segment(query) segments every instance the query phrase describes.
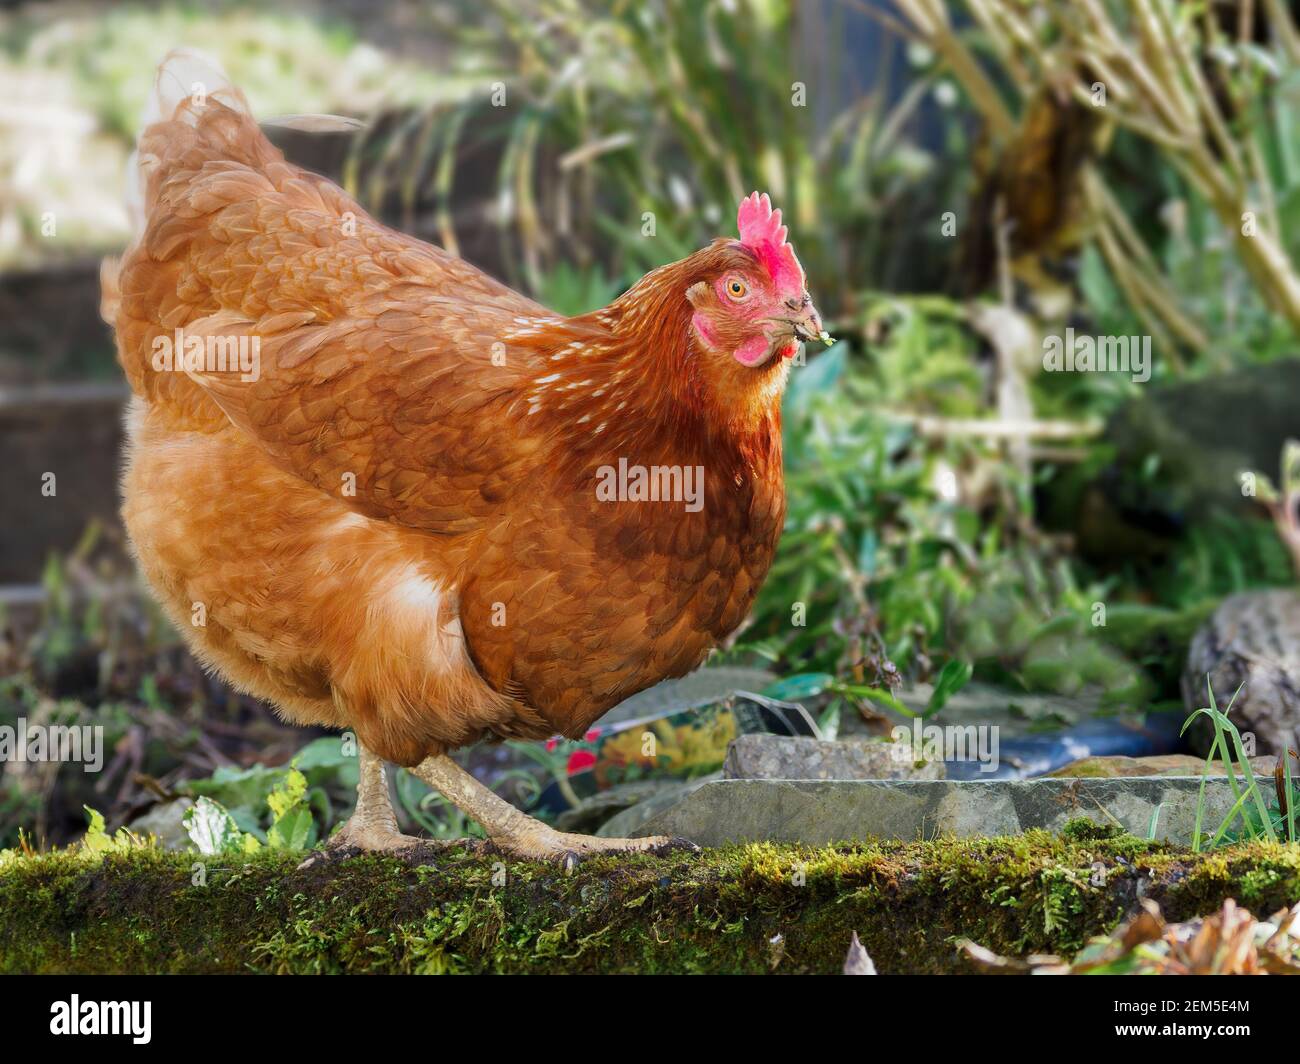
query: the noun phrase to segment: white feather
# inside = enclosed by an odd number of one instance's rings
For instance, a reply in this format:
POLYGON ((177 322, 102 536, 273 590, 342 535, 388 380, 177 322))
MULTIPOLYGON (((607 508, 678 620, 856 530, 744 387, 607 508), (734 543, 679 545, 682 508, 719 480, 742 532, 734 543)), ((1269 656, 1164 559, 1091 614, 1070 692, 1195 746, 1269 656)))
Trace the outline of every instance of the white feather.
POLYGON ((142 131, 157 121, 171 120, 181 103, 193 97, 217 100, 227 106, 248 113, 248 106, 218 60, 196 49, 178 48, 169 52, 158 67, 153 92, 146 104, 140 127, 142 131))
MULTIPOLYGON (((172 120, 181 104, 193 98, 214 99, 232 108, 247 112, 247 104, 218 61, 196 49, 178 48, 168 53, 157 68, 153 91, 147 99, 140 120, 136 151, 132 152, 127 161, 124 199, 134 232, 138 235, 142 233, 146 223, 145 196, 146 173, 157 160, 150 154, 141 154, 138 148, 139 138, 151 126, 158 122, 172 120)), ((185 111, 184 118, 192 123, 196 117, 193 111, 185 111)))

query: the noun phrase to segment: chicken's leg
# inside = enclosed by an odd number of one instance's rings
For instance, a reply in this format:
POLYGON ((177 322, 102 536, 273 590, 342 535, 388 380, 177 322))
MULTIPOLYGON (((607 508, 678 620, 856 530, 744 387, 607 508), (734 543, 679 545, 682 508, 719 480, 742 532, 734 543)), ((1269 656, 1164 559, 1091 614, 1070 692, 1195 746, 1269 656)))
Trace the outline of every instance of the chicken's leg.
POLYGON ((429 840, 424 840, 400 833, 389 795, 384 762, 366 747, 359 745, 359 777, 356 806, 351 818, 329 839, 328 848, 332 850, 358 848, 368 851, 395 851, 429 844, 429 840))
POLYGON ((483 827, 492 843, 507 854, 524 859, 570 861, 601 853, 622 852, 659 852, 676 847, 695 848, 684 839, 656 836, 633 839, 597 837, 558 831, 522 812, 482 784, 446 755, 428 758, 410 771, 483 827))

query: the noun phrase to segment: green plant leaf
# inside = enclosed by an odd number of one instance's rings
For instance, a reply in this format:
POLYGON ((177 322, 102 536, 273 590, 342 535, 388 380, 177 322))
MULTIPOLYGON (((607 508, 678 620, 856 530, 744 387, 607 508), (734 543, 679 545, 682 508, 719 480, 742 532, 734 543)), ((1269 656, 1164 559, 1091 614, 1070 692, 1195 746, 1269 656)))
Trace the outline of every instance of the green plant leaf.
POLYGON ((945 664, 936 682, 924 716, 928 717, 938 712, 952 696, 962 689, 969 681, 973 673, 973 665, 969 662, 956 659, 952 659, 945 664))
POLYGON ((310 809, 305 800, 307 785, 306 777, 295 768, 290 768, 285 774, 281 783, 276 786, 268 796, 267 802, 272 814, 272 824, 267 834, 267 844, 274 849, 303 849, 312 842, 314 834, 314 820, 310 809))
POLYGON ((294 806, 302 802, 306 792, 306 777, 294 767, 285 774, 283 781, 275 787, 267 797, 267 803, 272 813, 273 820, 278 820, 291 811, 294 806))
POLYGON ((783 678, 765 687, 760 693, 770 698, 791 701, 795 701, 819 695, 835 678, 827 673, 802 673, 783 678))
POLYGON ((304 773, 316 769, 342 768, 356 763, 355 755, 349 756, 343 752, 343 744, 339 736, 323 736, 307 744, 293 757, 293 764, 304 773))
POLYGON ((921 716, 896 697, 889 691, 883 688, 877 688, 862 684, 846 684, 836 683, 833 689, 839 693, 852 697, 867 700, 886 707, 908 718, 916 718, 921 716))
POLYGON ((88 816, 89 825, 85 836, 82 841, 83 848, 86 852, 99 853, 105 852, 114 848, 114 841, 106 832, 106 826, 104 817, 100 812, 88 806, 83 806, 88 816))
POLYGON ((201 854, 213 856, 229 851, 238 851, 244 848, 244 835, 224 807, 206 796, 200 796, 196 802, 184 815, 183 824, 189 837, 201 854))
POLYGON ((267 835, 268 846, 273 849, 296 850, 306 849, 312 838, 314 822, 310 809, 304 804, 299 804, 288 810, 273 823, 267 835))

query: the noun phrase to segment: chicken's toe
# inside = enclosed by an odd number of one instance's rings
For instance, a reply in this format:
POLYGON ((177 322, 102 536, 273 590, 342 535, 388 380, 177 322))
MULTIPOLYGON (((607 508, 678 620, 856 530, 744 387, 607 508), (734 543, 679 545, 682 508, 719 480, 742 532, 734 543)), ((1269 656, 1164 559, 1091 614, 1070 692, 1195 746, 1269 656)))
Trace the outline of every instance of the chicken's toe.
POLYGON ((359 820, 354 816, 332 835, 324 848, 313 852, 297 867, 304 869, 321 862, 333 860, 359 852, 378 852, 389 853, 413 851, 417 848, 437 844, 433 841, 404 834, 368 820, 359 820))
POLYGON ((685 840, 666 836, 650 836, 643 838, 605 838, 558 831, 513 806, 476 779, 445 754, 428 758, 410 771, 482 826, 488 837, 488 845, 517 859, 551 861, 571 867, 585 858, 602 854, 625 853, 663 853, 672 849, 697 847, 685 840))
POLYGON ((488 840, 493 847, 515 858, 555 862, 571 868, 583 860, 597 855, 644 853, 660 855, 676 850, 698 851, 699 847, 683 838, 657 835, 640 838, 605 838, 557 831, 534 820, 525 830, 504 836, 493 836, 488 840))
POLYGON ((384 763, 363 745, 359 751, 360 760, 356 807, 351 817, 329 840, 324 849, 314 852, 298 868, 307 868, 321 861, 336 859, 356 852, 417 853, 418 848, 433 849, 445 848, 449 843, 419 838, 401 833, 389 796, 384 763))

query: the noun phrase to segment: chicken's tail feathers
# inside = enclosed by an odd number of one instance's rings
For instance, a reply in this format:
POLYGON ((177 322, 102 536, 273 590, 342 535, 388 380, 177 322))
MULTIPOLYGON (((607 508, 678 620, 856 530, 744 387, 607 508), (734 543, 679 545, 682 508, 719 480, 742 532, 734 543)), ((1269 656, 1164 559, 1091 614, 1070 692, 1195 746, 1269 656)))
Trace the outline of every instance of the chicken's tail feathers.
POLYGON ((189 103, 186 113, 189 117, 183 119, 193 126, 207 101, 216 101, 234 110, 251 115, 251 110, 244 95, 233 83, 218 60, 201 50, 186 47, 171 49, 158 66, 153 90, 147 102, 141 122, 141 134, 158 121, 169 121, 182 116, 177 114, 182 105, 189 103))
POLYGON ((170 50, 157 67, 152 91, 146 100, 138 128, 136 149, 131 153, 126 166, 124 197, 132 227, 137 236, 144 231, 149 211, 148 198, 149 175, 160 163, 153 131, 159 124, 180 121, 191 127, 197 128, 208 104, 213 103, 251 118, 251 110, 245 97, 228 76, 219 60, 198 49, 182 47, 170 50))
MULTIPOLYGON (((142 112, 136 147, 128 162, 125 199, 135 234, 143 233, 152 205, 150 198, 150 175, 181 162, 184 169, 192 169, 191 149, 197 146, 207 157, 232 159, 256 167, 277 154, 265 139, 246 98, 226 72, 219 60, 197 49, 185 47, 171 50, 158 65, 153 89, 142 112), (190 137, 170 123, 180 123, 196 132, 190 137)), ((265 119, 262 124, 309 132, 354 132, 365 125, 357 119, 327 114, 291 114, 265 119)))

